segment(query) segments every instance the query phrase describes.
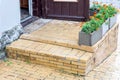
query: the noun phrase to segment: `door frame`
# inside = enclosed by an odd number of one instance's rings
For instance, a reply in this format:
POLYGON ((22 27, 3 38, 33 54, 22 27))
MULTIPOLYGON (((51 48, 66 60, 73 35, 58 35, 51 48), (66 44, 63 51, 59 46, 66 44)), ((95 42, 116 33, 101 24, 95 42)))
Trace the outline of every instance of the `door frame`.
MULTIPOLYGON (((29 12, 29 16, 24 19, 21 19, 21 23, 26 21, 31 18, 32 18, 33 14, 33 7, 32 3, 33 5, 33 0, 28 0, 28 6, 29 10, 28 8, 29 12)), ((20 14, 21 14, 21 13, 20 12, 20 14)))

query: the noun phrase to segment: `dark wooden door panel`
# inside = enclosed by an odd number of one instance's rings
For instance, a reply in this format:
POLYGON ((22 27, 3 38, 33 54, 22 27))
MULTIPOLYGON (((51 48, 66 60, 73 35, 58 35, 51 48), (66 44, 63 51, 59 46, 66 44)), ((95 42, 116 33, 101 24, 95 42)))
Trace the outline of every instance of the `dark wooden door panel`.
MULTIPOLYGON (((51 14, 60 15, 61 15, 62 10, 61 7, 61 3, 58 2, 54 4, 53 2, 54 8, 53 6, 53 13, 51 14)), ((52 8, 50 8, 48 7, 49 12, 52 8)), ((48 14, 49 14, 49 13, 48 12, 48 14)))
POLYGON ((69 9, 70 7, 69 11, 69 15, 72 16, 79 16, 78 11, 77 13, 78 9, 78 3, 69 3, 69 9))
POLYGON ((65 16, 69 15, 69 3, 62 3, 61 8, 62 9, 61 14, 63 15, 67 15, 65 16))
POLYGON ((76 20, 85 20, 89 18, 89 0, 78 0, 78 2, 55 2, 52 0, 43 0, 42 3, 43 3, 42 6, 44 9, 42 10, 42 14, 43 14, 45 18, 52 18, 61 19, 76 20))
POLYGON ((52 0, 33 0, 33 12, 34 16, 37 16, 45 18, 60 19, 75 20, 80 20, 78 21, 83 20, 87 20, 89 17, 89 0, 78 0, 78 2, 55 2, 52 0))
POLYGON ((32 0, 33 8, 33 15, 35 16, 42 17, 42 5, 41 0, 32 0))

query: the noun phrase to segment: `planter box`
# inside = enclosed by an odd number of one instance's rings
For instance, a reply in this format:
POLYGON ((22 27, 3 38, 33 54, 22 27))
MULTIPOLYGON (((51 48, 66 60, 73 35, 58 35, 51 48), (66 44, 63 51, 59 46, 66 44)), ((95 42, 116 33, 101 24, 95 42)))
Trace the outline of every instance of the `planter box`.
POLYGON ((111 17, 110 18, 110 24, 109 28, 112 28, 117 21, 117 13, 115 16, 111 17))
POLYGON ((101 26, 98 30, 93 32, 94 33, 88 34, 86 33, 81 31, 79 34, 79 45, 84 45, 91 46, 98 42, 102 37, 102 28, 101 26))
POLYGON ((102 35, 103 37, 108 30, 109 30, 110 20, 108 19, 102 24, 101 28, 102 26, 102 35))

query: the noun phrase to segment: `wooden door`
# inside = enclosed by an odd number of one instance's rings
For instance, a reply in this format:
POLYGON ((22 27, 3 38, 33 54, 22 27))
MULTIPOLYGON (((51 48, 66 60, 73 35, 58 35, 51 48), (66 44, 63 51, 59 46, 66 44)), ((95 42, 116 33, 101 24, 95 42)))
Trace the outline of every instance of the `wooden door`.
POLYGON ((42 17, 42 5, 41 0, 32 0, 33 8, 33 15, 35 16, 42 17))
POLYGON ((28 0, 20 0, 21 8, 28 8, 28 0))
POLYGON ((86 20, 89 18, 89 0, 77 0, 75 1, 71 0, 73 1, 67 0, 42 0, 42 14, 44 18, 48 18, 59 19, 76 20, 80 21, 83 20, 81 21, 86 20))

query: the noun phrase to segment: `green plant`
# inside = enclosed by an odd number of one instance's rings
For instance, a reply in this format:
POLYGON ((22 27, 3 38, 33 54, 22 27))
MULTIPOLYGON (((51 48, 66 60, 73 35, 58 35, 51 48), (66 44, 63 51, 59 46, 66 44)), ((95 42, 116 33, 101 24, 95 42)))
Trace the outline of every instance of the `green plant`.
POLYGON ((94 17, 98 19, 98 20, 103 19, 103 15, 100 13, 99 13, 94 17))
POLYGON ((104 20, 107 20, 109 18, 109 14, 106 10, 103 15, 104 15, 104 20))
POLYGON ((82 31, 86 33, 91 33, 97 30, 108 18, 114 16, 117 12, 117 10, 111 5, 107 5, 105 4, 103 5, 96 3, 95 2, 91 8, 91 10, 98 10, 100 11, 96 14, 95 12, 94 16, 92 16, 90 21, 85 23, 82 28, 82 31))
POLYGON ((101 25, 104 23, 104 19, 100 19, 99 22, 100 26, 101 25))
POLYGON ((105 6, 106 5, 102 6, 101 5, 99 13, 103 14, 105 11, 105 6))
POLYGON ((89 34, 95 31, 99 28, 100 25, 98 21, 94 19, 91 19, 91 20, 83 25, 82 31, 89 34))
POLYGON ((105 5, 104 3, 104 5, 100 7, 100 9, 99 13, 105 16, 104 17, 105 20, 109 18, 110 17, 115 16, 113 15, 117 13, 117 10, 111 5, 105 5))
POLYGON ((98 10, 101 6, 101 5, 97 3, 99 2, 93 2, 93 4, 91 8, 90 6, 90 10, 95 11, 93 10, 98 10))
POLYGON ((82 31, 86 33, 90 33, 94 31, 92 29, 90 23, 91 22, 88 22, 84 24, 82 30, 82 31))
POLYGON ((112 5, 108 5, 108 8, 107 6, 109 17, 115 16, 114 15, 115 13, 116 15, 117 11, 112 5))
POLYGON ((98 29, 100 25, 99 21, 95 19, 91 19, 90 22, 91 28, 92 26, 94 30, 97 30, 98 29))
POLYGON ((107 5, 104 5, 100 7, 100 10, 98 14, 102 15, 101 16, 101 17, 98 18, 100 19, 104 19, 104 21, 108 19, 109 15, 108 10, 107 6, 108 7, 107 5))

